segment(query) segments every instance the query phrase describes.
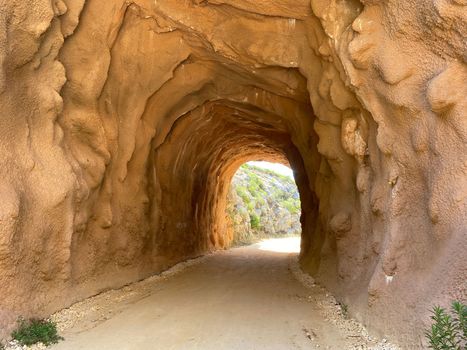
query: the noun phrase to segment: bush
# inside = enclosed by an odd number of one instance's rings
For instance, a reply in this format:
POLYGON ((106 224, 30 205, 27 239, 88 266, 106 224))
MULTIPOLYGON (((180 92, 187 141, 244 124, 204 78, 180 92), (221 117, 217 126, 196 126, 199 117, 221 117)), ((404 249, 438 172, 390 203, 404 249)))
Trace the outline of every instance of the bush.
POLYGON ((257 195, 260 190, 260 181, 258 177, 256 175, 252 174, 249 178, 248 187, 247 185, 248 190, 253 197, 257 197, 257 195))
POLYGON ((250 212, 254 211, 254 210, 256 207, 256 203, 254 202, 249 202, 247 205, 247 210, 250 212))
POLYGON ((57 330, 56 325, 53 321, 45 320, 34 319, 28 320, 20 319, 18 322, 18 329, 12 332, 12 338, 18 341, 22 345, 32 345, 40 342, 47 346, 53 344, 57 343, 61 340, 63 340, 63 338, 59 336, 57 330))
POLYGON ((260 218, 255 214, 250 214, 250 222, 251 226, 253 229, 257 229, 260 228, 260 218))
POLYGON ((437 350, 461 350, 466 348, 467 338, 467 306, 457 301, 452 303, 451 311, 452 315, 449 315, 446 310, 438 306, 433 308, 431 319, 434 321, 430 329, 425 332, 427 338, 429 342, 429 348, 437 350))
POLYGON ((348 317, 348 305, 344 303, 339 303, 343 317, 347 319, 348 317))
POLYGON ((300 212, 300 203, 299 201, 292 198, 290 198, 286 200, 281 202, 280 205, 286 209, 292 214, 296 214, 300 212))
POLYGON ((250 203, 250 196, 249 196, 247 188, 243 186, 237 186, 236 190, 237 194, 242 200, 245 203, 250 203))

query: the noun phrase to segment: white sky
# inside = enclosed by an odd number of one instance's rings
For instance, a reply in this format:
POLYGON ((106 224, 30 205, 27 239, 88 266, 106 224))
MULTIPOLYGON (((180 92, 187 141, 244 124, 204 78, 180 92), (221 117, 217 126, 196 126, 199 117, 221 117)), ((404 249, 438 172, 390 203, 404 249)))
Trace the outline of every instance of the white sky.
POLYGON ((292 178, 293 178, 293 171, 288 167, 281 164, 261 161, 252 161, 247 163, 247 164, 252 165, 263 168, 272 170, 280 174, 288 176, 292 178))

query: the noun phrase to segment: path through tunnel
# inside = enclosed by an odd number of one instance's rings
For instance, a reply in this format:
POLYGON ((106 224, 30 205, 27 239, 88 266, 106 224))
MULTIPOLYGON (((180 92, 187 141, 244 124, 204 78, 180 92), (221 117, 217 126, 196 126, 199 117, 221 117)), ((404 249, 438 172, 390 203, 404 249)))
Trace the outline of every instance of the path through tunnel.
POLYGON ((225 222, 226 195, 232 176, 241 164, 253 159, 289 164, 293 168, 302 206, 301 268, 349 305, 349 312, 374 330, 419 345, 424 334, 418 324, 429 321, 429 311, 434 301, 446 304, 449 298, 465 298, 465 278, 457 272, 465 270, 465 156, 465 124, 463 19, 459 15, 460 1, 412 1, 402 8, 399 1, 249 0, 124 0, 36 1, 29 7, 19 0, 10 0, 0 11, 0 91, 1 120, 0 215, 0 337, 8 333, 18 316, 45 317, 59 309, 109 288, 117 288, 160 272, 184 260, 229 247, 233 238, 225 222))

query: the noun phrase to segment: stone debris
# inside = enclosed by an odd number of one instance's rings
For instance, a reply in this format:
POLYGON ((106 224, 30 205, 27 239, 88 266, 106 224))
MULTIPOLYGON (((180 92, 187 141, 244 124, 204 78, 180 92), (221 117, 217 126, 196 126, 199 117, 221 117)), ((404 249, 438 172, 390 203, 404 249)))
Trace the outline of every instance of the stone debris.
MULTIPOLYGON (((326 321, 334 325, 346 335, 346 337, 352 341, 352 347, 346 350, 400 350, 398 347, 388 342, 387 339, 378 340, 370 335, 365 327, 357 321, 351 318, 348 318, 340 303, 323 287, 315 283, 314 279, 309 275, 303 272, 300 267, 297 259, 295 255, 291 255, 290 264, 290 269, 297 280, 298 280, 313 293, 307 297, 307 301, 316 304, 320 313, 326 321)), ((317 335, 312 331, 303 327, 304 334, 312 341, 316 341, 317 335)))
POLYGON ((22 345, 19 344, 16 340, 12 340, 7 343, 5 347, 5 350, 43 350, 48 348, 47 346, 42 343, 35 344, 30 346, 22 345))

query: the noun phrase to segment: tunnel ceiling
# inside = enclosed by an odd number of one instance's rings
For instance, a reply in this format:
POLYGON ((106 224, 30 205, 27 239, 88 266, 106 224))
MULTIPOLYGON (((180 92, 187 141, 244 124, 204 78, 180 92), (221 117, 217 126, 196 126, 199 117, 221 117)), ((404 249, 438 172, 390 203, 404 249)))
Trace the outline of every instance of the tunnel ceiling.
POLYGON ((14 0, 0 5, 0 107, 4 116, 0 122, 0 156, 2 160, 0 187, 0 293, 6 296, 0 307, 0 324, 5 330, 19 314, 43 315, 102 290, 149 276, 187 258, 229 246, 233 236, 223 210, 230 179, 241 164, 249 160, 266 160, 289 164, 293 168, 302 203, 302 267, 352 307, 351 311, 374 329, 408 342, 420 336, 418 324, 428 316, 415 310, 414 304, 427 311, 433 302, 466 297, 465 275, 466 179, 467 129, 465 120, 466 32, 465 0, 358 1, 290 0, 255 1, 251 0, 57 0, 35 0, 30 3, 14 0))

